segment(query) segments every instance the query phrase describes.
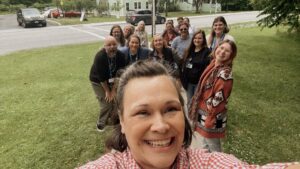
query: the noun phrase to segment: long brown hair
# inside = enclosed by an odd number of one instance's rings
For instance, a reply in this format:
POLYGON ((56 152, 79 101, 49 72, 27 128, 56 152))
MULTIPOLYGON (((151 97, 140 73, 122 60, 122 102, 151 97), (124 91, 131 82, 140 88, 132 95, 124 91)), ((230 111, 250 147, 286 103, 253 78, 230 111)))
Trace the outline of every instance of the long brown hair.
POLYGON ((185 50, 183 58, 183 62, 185 62, 188 57, 190 56, 191 52, 194 52, 196 47, 193 41, 195 39, 196 35, 201 34, 202 34, 203 39, 202 48, 207 47, 207 44, 205 32, 204 30, 199 29, 199 30, 195 32, 193 36, 189 47, 185 50))
POLYGON ((120 41, 116 40, 118 41, 118 44, 119 42, 121 46, 124 46, 125 44, 125 39, 122 28, 121 29, 120 25, 113 25, 110 31, 110 35, 113 36, 112 33, 115 28, 119 28, 121 36, 120 34, 120 41))

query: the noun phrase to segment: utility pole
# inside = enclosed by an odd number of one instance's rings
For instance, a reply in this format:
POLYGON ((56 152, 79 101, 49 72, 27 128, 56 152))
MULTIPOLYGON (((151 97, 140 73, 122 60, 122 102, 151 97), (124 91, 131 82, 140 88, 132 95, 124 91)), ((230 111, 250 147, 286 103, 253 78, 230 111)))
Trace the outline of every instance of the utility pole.
POLYGON ((156 12, 155 7, 156 9, 155 5, 155 3, 156 5, 155 0, 152 0, 152 38, 156 33, 156 27, 155 23, 156 19, 156 12))

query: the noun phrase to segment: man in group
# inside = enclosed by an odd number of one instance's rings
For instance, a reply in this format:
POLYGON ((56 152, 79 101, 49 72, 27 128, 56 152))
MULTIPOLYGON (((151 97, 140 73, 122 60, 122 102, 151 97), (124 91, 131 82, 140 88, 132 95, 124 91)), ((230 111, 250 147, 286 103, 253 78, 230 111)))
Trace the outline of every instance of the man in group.
POLYGON ((107 36, 104 41, 104 47, 98 51, 94 59, 94 62, 91 68, 90 75, 90 80, 94 91, 99 103, 100 107, 100 113, 99 118, 97 124, 97 130, 101 132, 103 131, 107 124, 110 117, 112 119, 116 113, 115 110, 116 82, 117 72, 125 67, 125 58, 124 54, 117 49, 117 42, 115 38, 111 36, 107 36))

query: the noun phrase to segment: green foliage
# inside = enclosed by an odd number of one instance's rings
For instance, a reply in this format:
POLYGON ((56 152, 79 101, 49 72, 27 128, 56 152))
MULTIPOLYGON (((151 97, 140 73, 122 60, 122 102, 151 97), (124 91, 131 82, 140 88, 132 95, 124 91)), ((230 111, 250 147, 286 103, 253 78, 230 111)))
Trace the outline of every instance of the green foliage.
POLYGON ((107 12, 109 9, 109 5, 107 1, 108 0, 100 0, 98 5, 97 5, 96 9, 100 15, 101 16, 106 13, 107 13, 107 12))
POLYGON ((269 0, 250 0, 250 4, 253 8, 253 9, 257 10, 261 10, 267 5, 267 1, 269 0))
POLYGON ((300 12, 300 5, 299 0, 267 0, 265 8, 264 7, 263 11, 258 15, 261 16, 267 15, 266 16, 258 21, 258 25, 262 27, 262 28, 266 27, 270 28, 274 26, 285 25, 290 26, 289 31, 293 31, 294 30, 299 32, 300 30, 300 22, 299 18, 300 12))
POLYGON ((9 11, 9 6, 2 4, 0 4, 0 11, 3 11, 1 12, 5 11, 9 11))

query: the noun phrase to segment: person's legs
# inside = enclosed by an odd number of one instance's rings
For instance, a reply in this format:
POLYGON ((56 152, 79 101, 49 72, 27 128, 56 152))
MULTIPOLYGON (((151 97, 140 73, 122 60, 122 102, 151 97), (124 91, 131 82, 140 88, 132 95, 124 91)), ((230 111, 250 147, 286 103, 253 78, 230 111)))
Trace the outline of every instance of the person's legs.
POLYGON ((186 94, 187 92, 187 99, 188 103, 189 103, 193 96, 197 86, 196 84, 188 83, 187 89, 186 94))
POLYGON ((99 130, 103 130, 106 124, 109 117, 110 113, 111 112, 113 108, 113 104, 105 101, 105 94, 104 90, 100 84, 92 83, 91 83, 97 99, 99 103, 100 109, 100 113, 99 118, 97 122, 97 127, 99 130))

